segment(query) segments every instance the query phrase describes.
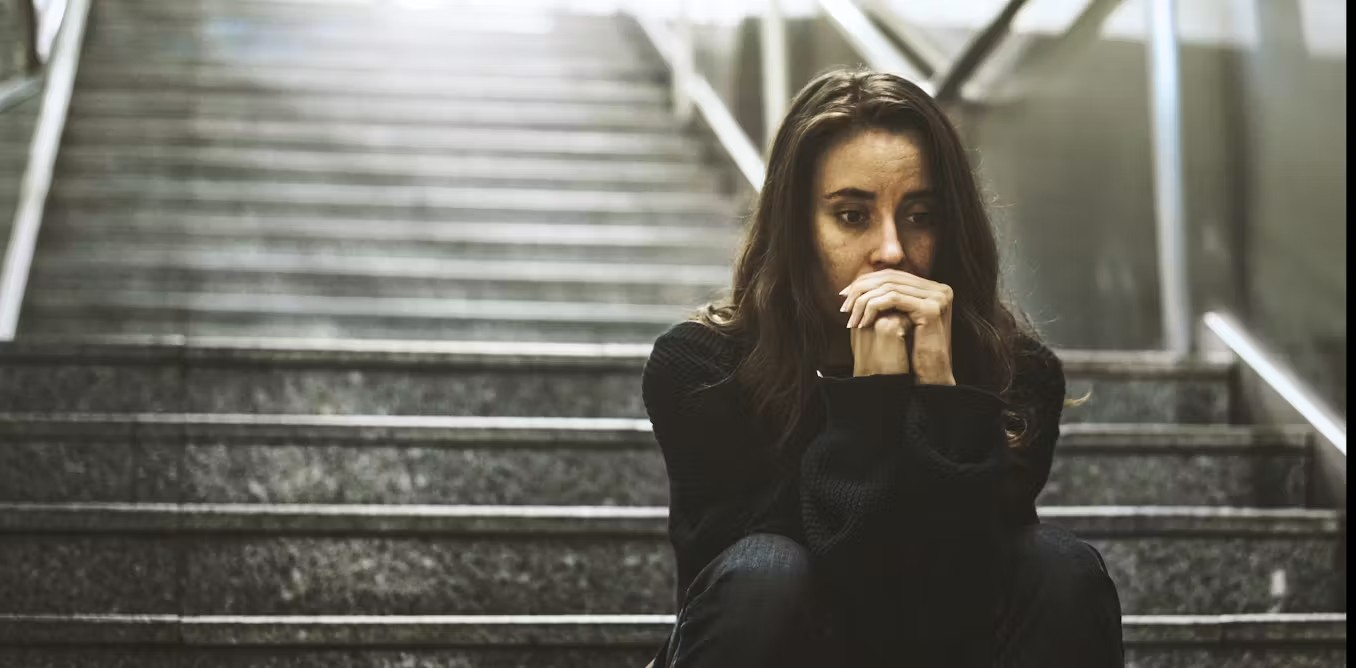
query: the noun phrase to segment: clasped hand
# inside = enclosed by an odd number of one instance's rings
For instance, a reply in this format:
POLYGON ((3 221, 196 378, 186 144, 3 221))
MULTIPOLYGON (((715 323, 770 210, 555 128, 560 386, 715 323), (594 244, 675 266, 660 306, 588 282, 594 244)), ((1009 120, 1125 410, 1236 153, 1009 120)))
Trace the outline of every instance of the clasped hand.
POLYGON ((919 384, 955 385, 951 359, 951 319, 953 292, 949 286, 901 270, 887 269, 861 275, 839 293, 846 298, 839 311, 851 313, 847 322, 854 363, 854 376, 907 373, 912 369, 919 384))

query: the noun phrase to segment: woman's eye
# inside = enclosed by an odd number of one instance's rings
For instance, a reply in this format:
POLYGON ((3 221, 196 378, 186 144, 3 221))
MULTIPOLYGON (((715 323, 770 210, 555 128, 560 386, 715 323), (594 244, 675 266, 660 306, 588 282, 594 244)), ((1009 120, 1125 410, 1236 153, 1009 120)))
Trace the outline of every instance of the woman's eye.
POLYGON ((865 223, 867 219, 865 213, 859 210, 844 210, 837 213, 838 219, 846 225, 855 227, 865 223))
POLYGON ((912 224, 924 227, 932 225, 933 219, 930 212, 916 212, 906 217, 912 224))

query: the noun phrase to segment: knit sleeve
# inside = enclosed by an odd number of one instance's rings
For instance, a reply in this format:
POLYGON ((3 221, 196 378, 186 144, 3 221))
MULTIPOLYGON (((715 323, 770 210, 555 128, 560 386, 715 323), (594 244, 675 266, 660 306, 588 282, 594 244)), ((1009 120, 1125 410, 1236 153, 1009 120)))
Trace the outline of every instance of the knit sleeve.
POLYGON ((799 539, 794 483, 773 469, 756 449, 763 444, 754 427, 747 402, 729 377, 732 369, 728 346, 698 323, 681 323, 656 340, 642 376, 642 398, 665 462, 669 481, 669 536, 677 560, 679 598, 699 569, 741 537, 755 531, 778 533, 799 539))
POLYGON ((1005 404, 999 396, 972 386, 918 385, 911 373, 846 378, 824 378, 821 385, 826 414, 825 428, 813 439, 802 456, 800 486, 802 525, 808 548, 832 571, 839 570, 855 578, 875 568, 887 568, 900 551, 923 547, 908 545, 909 537, 926 536, 928 528, 973 524, 967 514, 993 510, 1002 476, 1011 470, 1013 455, 1004 448, 1001 415, 1005 404))

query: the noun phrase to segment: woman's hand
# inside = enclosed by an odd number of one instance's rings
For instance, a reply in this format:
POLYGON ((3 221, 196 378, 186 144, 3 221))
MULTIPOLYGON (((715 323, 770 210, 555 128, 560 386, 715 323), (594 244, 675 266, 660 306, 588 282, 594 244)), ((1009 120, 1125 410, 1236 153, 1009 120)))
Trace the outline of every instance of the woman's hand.
POLYGON ((853 357, 853 376, 908 373, 910 369, 907 336, 912 325, 907 316, 898 312, 891 311, 880 314, 870 326, 850 329, 850 341, 853 357))
POLYGON ((840 293, 846 297, 842 310, 851 312, 848 322, 854 359, 854 376, 874 373, 907 373, 911 366, 919 384, 954 385, 951 358, 951 317, 953 293, 949 286, 899 270, 887 269, 860 276, 840 293), (912 343, 910 355, 907 335, 911 335, 912 343), (899 312, 903 317, 891 315, 899 312))

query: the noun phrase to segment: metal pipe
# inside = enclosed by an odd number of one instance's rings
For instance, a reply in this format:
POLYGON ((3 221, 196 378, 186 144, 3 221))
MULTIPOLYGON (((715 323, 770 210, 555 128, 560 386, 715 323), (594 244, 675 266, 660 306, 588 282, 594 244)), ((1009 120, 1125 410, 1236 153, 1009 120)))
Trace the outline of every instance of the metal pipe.
POLYGON ((819 4, 834 26, 872 69, 896 74, 905 78, 917 85, 930 95, 936 94, 934 87, 919 70, 903 57, 889 40, 851 0, 820 0, 819 4))
POLYGON ((49 62, 45 88, 29 151, 29 156, 21 185, 10 238, 0 270, 0 340, 6 341, 14 339, 19 315, 46 201, 51 185, 56 157, 67 116, 81 49, 90 0, 71 0, 49 62))
POLYGON ((672 64, 673 110, 680 123, 685 125, 690 121, 693 108, 693 103, 690 93, 691 81, 695 74, 695 60, 691 21, 689 9, 690 0, 679 0, 675 22, 674 39, 674 55, 672 64))
POLYGON ((1231 349, 1344 456, 1346 455, 1346 424, 1291 372, 1279 365, 1230 315, 1209 311, 1203 318, 1206 325, 1231 349))
POLYGON ((788 88, 788 69, 784 18, 781 13, 780 0, 767 0, 766 10, 761 21, 761 40, 763 91, 762 101, 764 126, 765 150, 769 150, 786 110, 787 102, 790 96, 788 88))
POLYGON ((1146 0, 1148 7, 1148 59, 1151 112, 1153 168, 1162 322, 1165 348, 1171 353, 1184 357, 1193 351, 1192 313, 1188 279, 1183 181, 1180 92, 1175 0, 1146 0))
POLYGON ((887 0, 858 0, 858 5, 871 21, 882 26, 884 31, 893 37, 903 56, 909 60, 922 76, 931 79, 942 69, 942 64, 948 60, 945 52, 937 47, 927 34, 901 17, 894 9, 887 0))
POLYGON ((938 78, 939 82, 936 97, 940 100, 952 100, 961 98, 961 90, 965 83, 978 69, 985 59, 997 46, 1008 33, 1012 22, 1027 0, 1010 0, 1003 9, 967 46, 949 68, 938 78))
MULTIPOLYGON (((700 112, 717 140, 755 191, 760 191, 765 179, 765 167, 759 151, 707 80, 699 74, 692 72, 684 93, 690 98, 695 109, 700 112)), ((647 37, 669 66, 671 71, 677 71, 679 57, 676 37, 657 20, 640 12, 632 12, 634 17, 647 37)))
POLYGON ((38 33, 37 12, 32 0, 17 0, 18 9, 21 25, 24 32, 25 43, 23 45, 26 72, 31 76, 37 74, 41 67, 41 60, 38 53, 38 33))

